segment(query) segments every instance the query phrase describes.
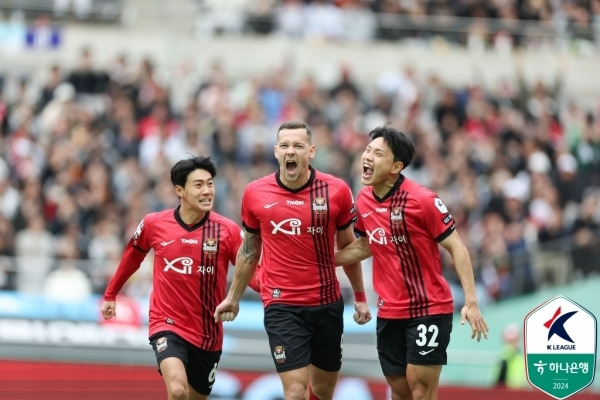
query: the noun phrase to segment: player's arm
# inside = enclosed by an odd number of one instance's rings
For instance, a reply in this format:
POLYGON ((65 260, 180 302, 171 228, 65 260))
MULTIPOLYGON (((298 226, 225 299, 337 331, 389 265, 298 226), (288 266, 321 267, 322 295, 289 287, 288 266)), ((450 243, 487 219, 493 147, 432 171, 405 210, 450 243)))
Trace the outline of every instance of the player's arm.
POLYGON ((239 249, 236 257, 234 277, 226 298, 217 306, 214 316, 216 321, 230 321, 236 318, 239 311, 239 302, 254 273, 260 259, 262 250, 262 238, 259 232, 254 233, 246 231, 243 242, 239 249))
MULTIPOLYGON (((356 239, 355 238, 353 233, 351 232, 352 237, 347 245, 342 247, 338 239, 338 250, 335 254, 335 264, 344 266, 359 262, 371 256, 372 255, 369 247, 367 238, 362 236, 356 239)), ((338 231, 338 237, 339 239, 340 234, 338 231)))
MULTIPOLYGON (((349 280, 353 290, 355 298, 355 309, 354 320, 359 324, 363 324, 371 320, 371 314, 367 303, 365 290, 362 271, 362 266, 360 262, 363 258, 360 258, 355 261, 343 265, 344 271, 349 280)), ((354 244, 357 240, 353 232, 353 223, 345 229, 337 231, 336 240, 337 246, 339 250, 336 254, 336 263, 337 261, 337 254, 347 249, 354 244)))
POLYGON ((488 326, 483 317, 479 308, 475 287, 473 270, 469 253, 462 241, 457 231, 453 231, 450 235, 441 241, 440 243, 450 254, 452 258, 461 283, 465 298, 465 304, 461 311, 461 325, 468 321, 472 329, 472 339, 475 335, 480 342, 482 333, 487 340, 488 332, 488 326))
POLYGON ((125 250, 115 273, 108 285, 105 291, 104 300, 101 306, 101 313, 105 319, 116 317, 116 297, 130 277, 138 270, 147 253, 133 246, 133 242, 131 239, 125 250))

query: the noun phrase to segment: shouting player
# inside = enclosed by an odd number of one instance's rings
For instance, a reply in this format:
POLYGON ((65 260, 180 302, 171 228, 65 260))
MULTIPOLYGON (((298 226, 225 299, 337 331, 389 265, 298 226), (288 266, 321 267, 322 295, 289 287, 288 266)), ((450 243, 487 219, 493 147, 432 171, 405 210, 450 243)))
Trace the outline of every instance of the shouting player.
POLYGON ((371 141, 363 152, 361 181, 366 187, 361 190, 357 199, 358 218, 355 228, 360 238, 336 254, 335 259, 339 265, 351 264, 373 256, 373 285, 378 296, 377 335, 377 347, 381 368, 392 391, 392 400, 409 399, 436 400, 441 368, 447 363, 446 349, 449 343, 453 317, 453 300, 449 286, 442 274, 442 266, 438 244, 445 248, 452 257, 465 294, 465 304, 461 312, 462 324, 468 321, 472 329, 472 336, 480 340, 482 335, 487 339, 488 327, 479 310, 470 256, 457 233, 454 220, 444 204, 435 193, 402 175, 402 170, 410 165, 415 153, 414 146, 406 135, 388 126, 376 128, 370 132, 371 141))
MULTIPOLYGON (((355 240, 353 225, 356 218, 353 199, 349 186, 339 178, 319 172, 310 166, 310 160, 314 157, 315 147, 311 142, 311 131, 308 125, 297 120, 279 126, 274 152, 279 164, 279 171, 252 182, 245 189, 242 199, 242 221, 246 231, 243 243, 237 256, 234 278, 227 297, 215 310, 215 319, 229 321, 235 318, 239 311, 239 301, 260 259, 259 289, 264 306, 264 322, 274 363, 281 380, 286 400, 332 399, 341 366, 344 303, 341 294, 334 261, 335 246, 343 248, 355 240)), ((357 323, 364 324, 371 319, 365 296, 360 261, 344 267, 354 291, 357 323)))

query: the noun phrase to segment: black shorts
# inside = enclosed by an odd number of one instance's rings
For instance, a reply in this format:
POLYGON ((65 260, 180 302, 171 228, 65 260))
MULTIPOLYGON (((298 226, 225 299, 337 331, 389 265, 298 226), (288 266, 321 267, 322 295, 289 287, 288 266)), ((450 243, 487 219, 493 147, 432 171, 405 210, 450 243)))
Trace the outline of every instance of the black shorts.
POLYGON ((449 344, 452 328, 453 314, 447 314, 437 315, 407 319, 389 319, 377 318, 377 349, 381 367, 384 375, 406 374, 407 363, 417 365, 447 365, 447 348, 449 344))
POLYGON ((191 344, 177 335, 171 332, 160 332, 150 337, 150 343, 155 353, 160 372, 160 364, 163 359, 170 357, 174 357, 180 359, 185 366, 188 382, 191 387, 199 393, 203 395, 210 395, 215 379, 217 370, 221 355, 221 351, 216 351, 212 352, 203 350, 191 344))
POLYGON ((336 302, 321 306, 294 306, 282 304, 274 304, 267 307, 264 314, 264 323, 277 372, 284 372, 304 367, 310 364, 327 371, 337 371, 341 370, 343 331, 343 320, 344 304, 342 298, 336 302))

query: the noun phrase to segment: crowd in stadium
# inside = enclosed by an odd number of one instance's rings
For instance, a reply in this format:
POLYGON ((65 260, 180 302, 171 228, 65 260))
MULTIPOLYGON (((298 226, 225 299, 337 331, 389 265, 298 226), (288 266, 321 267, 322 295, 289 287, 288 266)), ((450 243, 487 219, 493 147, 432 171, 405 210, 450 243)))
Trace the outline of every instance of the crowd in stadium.
MULTIPOLYGON (((589 109, 564 95, 563 65, 552 84, 526 81, 518 68, 513 79, 489 88, 476 81, 458 88, 432 74, 425 75, 409 66, 382 74, 368 88, 354 79, 351 66, 341 66, 337 83, 325 88, 308 75, 298 82, 292 80, 286 67, 245 78, 228 75, 226 67, 216 60, 201 76, 192 96, 185 98, 156 77, 156 66, 149 57, 136 64, 119 55, 110 65, 99 65, 94 59, 93 47, 81 50, 79 66, 69 69, 57 64, 46 70, 42 82, 31 76, 0 75, 0 289, 68 296, 102 293, 120 258, 122 250, 145 213, 178 205, 168 173, 172 164, 188 155, 211 155, 218 165, 216 211, 240 223, 240 194, 247 183, 276 169, 273 148, 279 123, 297 118, 309 122, 317 149, 314 167, 344 178, 358 193, 361 155, 373 127, 388 123, 410 135, 416 146, 417 158, 405 173, 437 192, 451 211, 470 250, 480 292, 486 301, 497 301, 599 273, 600 245, 600 108, 589 109)), ((125 289, 129 295, 149 295, 150 267, 125 289)), ((473 3, 465 1, 414 2, 418 5, 456 7, 473 3)), ((514 2, 519 11, 537 4, 551 12, 554 2, 514 2)), ((568 2, 571 6, 597 10, 598 2, 568 2)), ((458 283, 448 259, 443 259, 449 281, 458 283)), ((402 2, 372 1, 370 7, 383 7, 402 2)), ((366 2, 350 1, 337 3, 338 9, 366 2)), ((479 2, 498 12, 495 2, 479 2)), ((284 1, 286 6, 302 2, 295 1, 284 1)))
POLYGON ((562 1, 540 0, 481 1, 463 0, 417 0, 413 1, 391 0, 265 0, 257 1, 239 0, 224 2, 217 0, 197 0, 199 21, 198 30, 202 33, 238 33, 242 31, 319 40, 337 40, 366 41, 374 39, 395 41, 410 38, 430 38, 441 34, 452 42, 465 43, 468 32, 491 33, 488 24, 494 25, 496 33, 508 34, 516 44, 525 44, 529 35, 544 34, 543 25, 566 38, 575 37, 590 40, 597 40, 597 21, 600 14, 600 2, 596 0, 562 1), (522 32, 515 21, 528 21, 542 24, 522 32), (423 16, 438 18, 431 22, 423 16))

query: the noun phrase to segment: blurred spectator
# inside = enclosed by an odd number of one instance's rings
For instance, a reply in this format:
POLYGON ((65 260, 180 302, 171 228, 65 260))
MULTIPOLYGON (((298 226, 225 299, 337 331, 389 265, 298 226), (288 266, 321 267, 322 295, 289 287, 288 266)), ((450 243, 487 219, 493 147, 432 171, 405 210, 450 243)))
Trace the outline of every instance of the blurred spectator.
POLYGON ((571 255, 573 263, 574 272, 577 278, 581 279, 594 275, 600 274, 600 194, 597 190, 588 192, 585 196, 573 225, 573 246, 571 251, 571 255))
POLYGON ((526 221, 508 221, 505 228, 505 239, 507 246, 507 255, 510 272, 512 279, 512 291, 511 295, 520 295, 532 293, 537 289, 537 278, 533 263, 532 250, 526 236, 526 231, 529 227, 526 221))
POLYGON ((563 221, 563 212, 557 204, 549 204, 544 206, 543 217, 544 222, 539 231, 538 236, 539 245, 535 265, 538 277, 538 281, 541 287, 545 287, 565 284, 571 280, 572 265, 568 250, 569 248, 569 232, 563 221))
POLYGON ((83 257, 86 250, 83 246, 85 245, 83 236, 76 225, 71 225, 64 235, 58 238, 56 242, 56 265, 48 274, 44 283, 43 294, 56 300, 69 301, 79 301, 84 300, 92 294, 92 285, 89 278, 78 265, 83 257))
POLYGON ((108 75, 105 71, 97 70, 97 65, 94 61, 93 56, 93 51, 91 47, 86 47, 80 50, 78 63, 75 68, 71 70, 66 79, 73 87, 76 94, 91 94, 106 93, 108 89, 108 75))
POLYGON ((275 0, 254 0, 249 3, 246 18, 246 25, 251 32, 259 34, 268 34, 272 32, 274 28, 274 14, 273 7, 275 3, 275 0))
POLYGON ((340 2, 342 11, 342 29, 344 33, 343 36, 345 40, 353 42, 365 43, 370 41, 375 35, 377 22, 376 17, 368 7, 363 0, 348 0, 346 1, 340 2))
POLYGON ((289 37, 293 37, 298 38, 303 36, 304 24, 304 18, 305 20, 303 9, 304 5, 302 0, 282 0, 281 4, 275 11, 276 33, 289 37))
POLYGON ((45 80, 41 89, 40 97, 36 105, 36 113, 38 113, 45 108, 48 103, 54 98, 54 93, 59 84, 64 83, 64 79, 61 66, 57 64, 53 64, 46 72, 45 80))
POLYGON ((304 6, 304 38, 309 40, 322 41, 336 41, 342 39, 344 34, 343 25, 343 16, 341 10, 327 0, 313 0, 304 6))
POLYGON ((80 19, 87 19, 90 15, 92 11, 92 4, 93 0, 53 0, 53 15, 58 18, 64 18, 71 11, 80 19))
POLYGON ((16 216, 21 196, 18 190, 13 184, 10 179, 10 172, 8 163, 0 156, 0 214, 1 214, 11 220, 16 216))
POLYGON ((65 259, 58 259, 58 267, 49 273, 44 283, 43 294, 51 299, 74 302, 87 299, 92 293, 92 286, 89 278, 82 270, 77 267, 75 260, 65 259))
POLYGON ((500 359, 495 369, 494 386, 498 388, 519 389, 523 388, 527 386, 525 367, 525 362, 521 345, 522 340, 519 326, 515 323, 510 323, 503 328, 502 335, 502 339, 504 344, 501 350, 500 359))
POLYGON ((15 278, 16 270, 15 255, 14 230, 9 218, 8 218, 0 212, 0 290, 15 290, 15 278))
POLYGON ((16 289, 21 292, 28 293, 42 293, 46 276, 52 266, 55 247, 55 241, 51 234, 45 228, 45 220, 42 214, 34 213, 26 217, 26 227, 17 232, 15 238, 15 253, 17 260, 16 289))

